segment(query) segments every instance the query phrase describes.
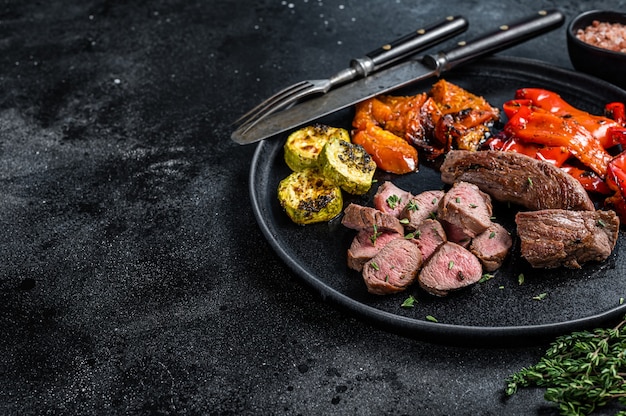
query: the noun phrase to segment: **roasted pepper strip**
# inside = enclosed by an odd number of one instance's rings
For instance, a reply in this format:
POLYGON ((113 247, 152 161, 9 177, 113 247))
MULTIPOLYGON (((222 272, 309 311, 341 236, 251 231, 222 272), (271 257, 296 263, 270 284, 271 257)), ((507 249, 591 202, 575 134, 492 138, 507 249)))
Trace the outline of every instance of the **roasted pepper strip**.
POLYGON ((614 195, 605 200, 605 205, 615 210, 618 214, 621 222, 626 223, 626 152, 622 152, 611 161, 607 169, 607 173, 606 182, 609 187, 615 191, 614 195))
POLYGON ((379 123, 393 120, 398 116, 394 113, 393 108, 380 100, 373 98, 357 104, 353 126, 355 130, 352 139, 353 143, 361 145, 376 163, 377 167, 390 173, 403 174, 416 171, 418 167, 418 156, 417 149, 412 146, 404 139, 380 126, 379 123))
POLYGON ((612 189, 607 185, 606 181, 599 177, 598 175, 591 171, 568 165, 562 165, 561 169, 579 181, 587 192, 592 192, 603 195, 609 195, 613 193, 612 189))
POLYGON ((518 90, 515 96, 516 100, 530 100, 533 106, 540 108, 557 116, 570 119, 570 124, 578 124, 584 127, 595 139, 599 141, 603 148, 607 149, 620 143, 613 142, 611 136, 607 134, 608 128, 622 128, 623 126, 620 122, 604 116, 594 115, 574 107, 557 94, 548 90, 536 88, 524 88, 518 90))
POLYGON ((605 115, 619 124, 626 127, 626 114, 625 105, 620 102, 614 102, 608 103, 605 107, 605 115))
POLYGON ((571 155, 569 151, 564 147, 544 146, 539 144, 522 142, 514 137, 506 139, 496 136, 486 142, 487 147, 493 150, 510 151, 521 153, 534 158, 548 162, 560 168, 571 155))
POLYGON ((607 168, 606 182, 610 188, 622 193, 622 195, 626 195, 626 152, 622 152, 611 160, 607 168))
POLYGON ((377 167, 385 171, 396 174, 403 174, 416 171, 418 166, 418 159, 417 150, 409 144, 403 139, 375 125, 370 125, 366 130, 358 130, 354 135, 352 139, 353 143, 361 145, 377 164, 377 167))
POLYGON ((584 128, 580 124, 573 122, 568 118, 561 117, 549 112, 522 106, 504 126, 504 131, 507 137, 514 137, 524 142, 541 144, 547 146, 564 147, 570 151, 572 155, 603 178, 606 174, 607 166, 611 157, 595 138, 584 128))

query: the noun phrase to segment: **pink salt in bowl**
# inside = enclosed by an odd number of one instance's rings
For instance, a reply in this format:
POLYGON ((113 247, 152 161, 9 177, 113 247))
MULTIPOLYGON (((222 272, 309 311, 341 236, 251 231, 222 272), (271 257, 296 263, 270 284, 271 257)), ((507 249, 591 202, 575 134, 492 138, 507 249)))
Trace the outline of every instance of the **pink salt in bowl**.
POLYGON ((626 46, 626 12, 594 10, 583 13, 574 18, 568 26, 566 34, 568 50, 571 62, 575 69, 608 81, 626 90, 626 53, 622 52, 626 46), (585 40, 579 38, 582 34, 585 40))

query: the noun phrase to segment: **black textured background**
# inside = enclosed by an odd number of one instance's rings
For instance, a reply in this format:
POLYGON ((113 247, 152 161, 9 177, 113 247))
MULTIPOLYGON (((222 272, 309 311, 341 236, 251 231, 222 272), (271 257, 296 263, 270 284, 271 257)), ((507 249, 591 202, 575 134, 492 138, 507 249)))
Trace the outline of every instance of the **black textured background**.
MULTIPOLYGON (((230 141, 231 121, 266 96, 293 81, 329 75, 380 44, 450 14, 462 14, 471 21, 467 37, 544 8, 558 7, 570 19, 580 11, 597 8, 626 9, 625 1, 552 2, 456 1, 437 2, 397 0, 187 1, 9 1, 0 2, 0 413, 9 415, 90 414, 480 415, 556 415, 537 389, 525 390, 507 400, 503 399, 504 378, 539 359, 546 345, 523 348, 444 346, 397 336, 374 327, 327 304, 290 273, 262 237, 249 206, 248 173, 254 146, 239 146, 230 141)), ((507 51, 508 55, 540 59, 569 68, 563 28, 507 51)))

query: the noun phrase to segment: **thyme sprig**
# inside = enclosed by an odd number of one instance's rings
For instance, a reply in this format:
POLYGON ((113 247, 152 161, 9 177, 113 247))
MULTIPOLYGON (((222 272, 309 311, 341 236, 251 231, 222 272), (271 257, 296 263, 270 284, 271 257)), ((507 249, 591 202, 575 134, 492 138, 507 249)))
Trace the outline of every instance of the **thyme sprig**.
MULTIPOLYGON (((556 403, 562 416, 589 415, 597 408, 604 406, 615 399, 621 405, 626 406, 626 331, 622 331, 626 321, 626 315, 619 324, 612 328, 576 332, 558 337, 550 346, 538 363, 530 367, 524 368, 508 377, 506 381, 507 385, 505 392, 508 397, 513 394, 521 387, 546 387, 544 399, 556 403)), ((626 410, 620 410, 617 415, 626 416, 626 410)))

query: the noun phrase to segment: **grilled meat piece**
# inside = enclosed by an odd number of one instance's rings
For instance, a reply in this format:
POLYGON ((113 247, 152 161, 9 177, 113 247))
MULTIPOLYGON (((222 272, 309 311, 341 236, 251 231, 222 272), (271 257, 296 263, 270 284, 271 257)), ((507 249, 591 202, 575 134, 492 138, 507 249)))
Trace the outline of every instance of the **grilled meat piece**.
POLYGON ((619 219, 614 211, 574 211, 554 209, 536 211, 520 212, 516 215, 517 232, 521 241, 521 254, 534 268, 554 268, 562 266, 569 268, 580 268, 582 263, 593 261, 603 261, 610 255, 617 241, 619 230, 619 219))
POLYGON ((456 182, 453 186, 444 196, 439 205, 438 209, 437 218, 459 228, 466 235, 472 238, 486 230, 491 224, 492 209, 491 198, 485 193, 480 190, 476 185, 466 182, 456 182))
POLYGON ((417 245, 403 238, 398 238, 391 241, 384 246, 377 255, 363 265, 363 276, 367 289, 370 293, 383 295, 402 291, 414 281, 419 270, 422 264, 422 255, 417 245))
POLYGON ((477 257, 466 249, 456 243, 450 242, 446 242, 438 248, 424 265, 419 273, 418 280, 421 287, 428 292, 437 296, 446 296, 450 291, 469 286, 479 281, 482 275, 482 267, 477 257))
POLYGON ((357 271, 361 271, 365 263, 372 258, 389 242, 394 239, 403 237, 402 235, 395 232, 389 232, 373 233, 372 231, 362 230, 355 236, 347 253, 347 261, 348 267, 357 271))
POLYGON ((479 260, 483 266, 484 271, 494 271, 500 267, 507 256, 512 246, 512 238, 506 229, 498 223, 492 223, 485 231, 474 238, 471 243, 469 249, 479 260))
POLYGON ((465 232, 461 227, 443 220, 439 220, 443 227, 447 237, 447 240, 455 243, 467 248, 471 242, 472 237, 465 232))
POLYGON ((390 181, 384 181, 378 188, 373 198, 374 207, 381 211, 392 215, 398 217, 407 203, 412 197, 411 193, 400 188, 390 181))
POLYGON ((414 237, 409 240, 418 245, 422 254, 423 261, 427 261, 440 245, 447 241, 447 237, 442 225, 439 221, 432 219, 426 219, 420 223, 419 227, 414 233, 414 237))
POLYGON ((473 152, 460 150, 453 150, 448 153, 441 167, 442 181, 449 184, 461 181, 473 183, 496 200, 518 204, 532 210, 553 209, 580 210, 595 210, 594 206, 587 193, 578 181, 558 168, 547 162, 535 159, 519 153, 490 150, 473 152))
POLYGON ((344 210, 344 214, 342 220, 342 224, 348 228, 353 229, 358 231, 362 230, 366 230, 370 232, 395 232, 400 234, 404 234, 404 229, 399 219, 392 215, 380 211, 374 208, 362 206, 351 202, 344 210))
POLYGON ((404 225, 406 229, 412 231, 417 230, 422 222, 428 218, 435 217, 439 203, 445 194, 445 192, 440 190, 428 190, 412 197, 404 207, 399 217, 407 221, 404 225))

